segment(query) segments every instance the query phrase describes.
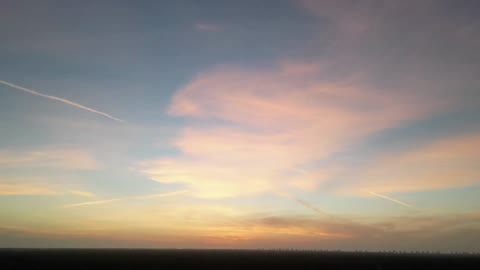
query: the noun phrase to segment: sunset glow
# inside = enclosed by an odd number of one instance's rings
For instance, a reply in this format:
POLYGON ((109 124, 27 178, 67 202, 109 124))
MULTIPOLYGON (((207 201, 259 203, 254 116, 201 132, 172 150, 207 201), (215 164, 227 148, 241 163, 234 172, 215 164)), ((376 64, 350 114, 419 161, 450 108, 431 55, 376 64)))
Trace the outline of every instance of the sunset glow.
POLYGON ((0 247, 259 248, 298 248, 302 249, 480 251, 480 61, 480 7, 476 1, 324 1, 304 0, 252 1, 21 1, 0 2, 0 144, 0 247))

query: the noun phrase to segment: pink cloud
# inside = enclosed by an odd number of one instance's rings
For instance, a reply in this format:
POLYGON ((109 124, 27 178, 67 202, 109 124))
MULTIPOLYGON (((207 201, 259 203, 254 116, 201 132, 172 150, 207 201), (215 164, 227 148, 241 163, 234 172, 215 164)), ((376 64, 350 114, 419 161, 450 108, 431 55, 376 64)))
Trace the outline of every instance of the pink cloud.
POLYGON ((423 190, 440 189, 480 184, 480 170, 477 163, 480 159, 480 138, 480 134, 468 134, 446 138, 438 139, 424 146, 392 155, 385 154, 374 160, 355 176, 356 180, 350 182, 339 189, 343 192, 353 193, 361 195, 366 190, 371 190, 376 192, 387 193, 403 192, 423 190))
POLYGON ((174 96, 169 111, 170 115, 199 119, 200 124, 185 127, 173 144, 183 153, 180 157, 147 161, 141 164, 141 171, 154 180, 167 183, 184 183, 194 190, 192 194, 203 197, 226 197, 293 188, 302 189, 313 189, 336 172, 336 168, 305 174, 298 173, 298 169, 309 163, 321 160, 374 132, 389 128, 405 122, 427 116, 443 106, 432 102, 426 104, 421 97, 404 95, 393 91, 386 95, 380 91, 353 81, 345 83, 328 82, 317 78, 321 69, 313 65, 285 64, 274 70, 250 70, 223 67, 201 74, 174 96), (218 124, 218 120, 222 120, 225 124, 218 124))
POLYGON ((338 131, 345 127, 351 128, 353 124, 357 124, 362 129, 368 130, 393 125, 398 121, 431 112, 433 106, 440 105, 433 102, 424 106, 415 106, 421 103, 416 96, 407 96, 393 91, 383 92, 376 89, 369 89, 358 82, 336 83, 323 81, 316 78, 318 73, 311 72, 312 66, 302 73, 298 66, 284 67, 273 71, 232 69, 224 68, 201 75, 175 95, 169 112, 173 115, 186 116, 207 119, 220 119, 255 128, 274 130, 290 130, 294 127, 321 126, 323 131, 338 131))

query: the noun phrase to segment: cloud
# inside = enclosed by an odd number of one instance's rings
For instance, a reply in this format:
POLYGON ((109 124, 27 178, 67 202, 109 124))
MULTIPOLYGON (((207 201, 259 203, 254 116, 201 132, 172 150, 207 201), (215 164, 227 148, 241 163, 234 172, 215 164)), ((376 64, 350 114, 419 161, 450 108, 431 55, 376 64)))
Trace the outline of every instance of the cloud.
POLYGON ((45 187, 41 187, 29 184, 0 184, 0 196, 19 195, 55 195, 59 194, 59 193, 49 188, 45 187))
POLYGON ((284 63, 274 69, 263 70, 232 67, 221 67, 201 74, 174 95, 169 111, 172 116, 181 116, 196 120, 196 124, 185 127, 173 143, 183 154, 176 158, 161 158, 145 161, 140 164, 139 170, 154 180, 165 183, 183 183, 192 189, 192 194, 203 197, 226 197, 281 190, 293 187, 311 189, 316 187, 333 173, 334 169, 320 170, 309 175, 294 172, 312 163, 327 159, 336 152, 346 149, 349 145, 365 138, 370 134, 430 115, 442 108, 443 104, 427 102, 421 98, 393 92, 386 96, 356 80, 331 81, 322 77, 323 68, 310 64, 284 63))
MULTIPOLYGON (((373 217, 356 220, 343 216, 332 218, 321 215, 286 214, 255 203, 253 211, 245 209, 235 200, 230 207, 225 202, 198 200, 192 201, 187 197, 182 197, 180 201, 175 198, 175 207, 172 207, 172 201, 165 200, 160 203, 136 205, 138 207, 113 207, 106 211, 100 207, 89 207, 87 211, 75 212, 76 217, 66 214, 71 212, 72 208, 58 208, 54 211, 64 211, 67 219, 54 219, 30 228, 20 228, 29 226, 18 221, 5 224, 0 229, 0 243, 7 244, 6 239, 10 239, 12 243, 42 244, 35 241, 35 237, 50 235, 59 240, 71 240, 72 246, 81 246, 86 243, 80 239, 87 237, 91 240, 86 244, 91 246, 95 243, 111 243, 107 240, 119 241, 116 246, 123 245, 133 247, 126 239, 135 239, 135 247, 173 247, 187 248, 191 247, 202 248, 273 248, 285 247, 294 248, 362 250, 434 250, 449 251, 453 250, 470 251, 478 250, 478 213, 430 215, 402 215, 390 217, 373 217), (21 239, 26 236, 29 241, 15 241, 11 238, 21 239), (18 232, 13 226, 19 227, 18 232), (461 246, 456 245, 461 241, 461 246), (17 231, 20 235, 12 232, 17 231)), ((50 241, 42 241, 44 245, 50 241)))
POLYGON ((195 29, 201 31, 213 32, 217 32, 223 30, 223 27, 219 25, 214 24, 202 23, 198 23, 194 25, 194 27, 195 29))
MULTIPOLYGON (((451 164, 434 174, 429 172, 428 180, 420 182, 412 179, 424 179, 426 171, 431 171, 435 165, 421 169, 391 153, 371 153, 355 161, 368 163, 371 169, 359 170, 347 164, 334 163, 331 158, 338 153, 350 153, 351 146, 360 143, 375 134, 438 116, 471 108, 478 108, 478 98, 466 89, 478 89, 478 81, 472 72, 478 64, 477 58, 478 36, 471 26, 478 23, 450 9, 443 3, 381 3, 374 1, 362 2, 306 1, 298 2, 318 19, 319 30, 305 48, 308 59, 286 57, 266 68, 251 66, 219 66, 200 73, 189 83, 175 93, 168 111, 172 117, 183 117, 189 120, 176 138, 173 144, 182 154, 174 157, 160 157, 140 163, 139 170, 153 180, 165 183, 182 183, 192 189, 192 194, 202 197, 229 197, 281 190, 305 191, 320 188, 324 184, 338 187, 337 192, 359 195, 366 189, 391 197, 389 192, 459 186, 475 183, 475 173, 472 168, 457 170, 451 164), (311 173, 305 175, 295 170, 306 167, 311 173), (452 20, 444 20, 446 15, 451 15, 452 20), (382 159, 368 160, 377 155, 382 159), (412 165, 416 172, 408 173, 412 165), (455 184, 454 175, 459 179, 455 184)), ((356 158, 361 153, 352 153, 356 158)))
POLYGON ((296 248, 358 250, 394 250, 409 251, 424 250, 449 252, 454 251, 478 251, 478 213, 458 215, 418 217, 401 216, 371 223, 348 222, 296 215, 252 215, 216 216, 216 219, 207 220, 202 218, 193 221, 182 219, 182 215, 164 216, 162 211, 157 211, 155 215, 131 211, 112 219, 107 223, 101 219, 86 225, 56 229, 23 226, 19 225, 11 226, 0 226, 0 243, 14 243, 27 243, 18 239, 28 239, 29 245, 42 245, 70 240, 69 246, 77 247, 85 245, 84 238, 89 240, 86 246, 97 245, 115 247, 132 247, 132 243, 128 241, 134 239, 134 247, 158 247, 171 246, 185 248, 206 248, 276 248, 296 248), (165 225, 174 225, 178 222, 179 226, 165 233, 165 225), (115 229, 107 229, 112 224, 116 224, 115 229), (137 222, 146 218, 151 222, 137 222), (130 220, 124 219, 127 214, 130 220))
POLYGON ((70 194, 86 197, 95 197, 96 195, 94 193, 86 191, 72 190, 68 192, 72 193, 70 194))
POLYGON ((43 94, 36 91, 19 86, 5 81, 0 80, 0 83, 11 87, 15 89, 35 95, 39 96, 52 100, 61 102, 72 106, 104 116, 113 120, 121 122, 125 121, 115 117, 114 117, 109 114, 99 111, 93 109, 77 103, 72 101, 54 96, 43 94))
POLYGON ((100 166, 95 158, 88 152, 80 149, 72 148, 52 148, 40 149, 37 151, 27 151, 23 152, 17 151, 0 151, 0 166, 3 167, 23 168, 27 167, 40 168, 53 168, 62 169, 85 170, 94 170, 99 168, 100 166))
MULTIPOLYGON (((421 3, 406 1, 328 1, 303 0, 296 2, 308 12, 317 17, 319 24, 323 22, 330 33, 324 54, 319 55, 318 59, 334 67, 331 76, 361 73, 361 75, 369 78, 372 83, 386 89, 397 86, 402 86, 398 91, 419 95, 443 96, 451 100, 459 101, 465 105, 471 95, 467 89, 477 89, 479 85, 475 73, 479 65, 477 56, 480 32, 479 28, 480 20, 468 14, 467 10, 473 8, 472 3, 463 2, 454 8, 448 1, 422 1, 421 3)), ((320 31, 316 35, 317 40, 326 40, 320 31)), ((477 98, 473 103, 478 106, 477 98)))
POLYGON ((359 194, 361 190, 373 190, 380 193, 390 193, 449 188, 480 184, 480 170, 477 165, 480 158, 480 151, 476 145, 480 145, 480 134, 473 133, 439 138, 425 145, 412 149, 407 149, 402 152, 393 154, 389 153, 385 153, 372 160, 359 171, 355 172, 354 180, 349 181, 342 186, 338 187, 342 192, 346 192, 359 194))
POLYGON ((222 231, 217 233, 214 243, 226 245, 261 247, 277 247, 325 249, 359 250, 393 250, 412 251, 425 250, 450 252, 458 247, 454 244, 462 238, 464 245, 457 250, 468 251, 479 250, 475 244, 478 222, 471 214, 461 215, 423 216, 402 216, 366 223, 351 221, 344 219, 328 219, 316 217, 308 217, 296 215, 258 215, 239 217, 235 221, 225 225, 224 231, 234 233, 222 236, 222 231))
POLYGON ((63 188, 58 186, 54 188, 52 184, 38 183, 13 183, 12 180, 14 179, 2 179, 2 181, 6 181, 10 183, 0 183, 0 196, 17 195, 66 195, 70 194, 78 196, 87 197, 93 197, 97 196, 94 193, 86 191, 74 190, 67 191, 63 188))

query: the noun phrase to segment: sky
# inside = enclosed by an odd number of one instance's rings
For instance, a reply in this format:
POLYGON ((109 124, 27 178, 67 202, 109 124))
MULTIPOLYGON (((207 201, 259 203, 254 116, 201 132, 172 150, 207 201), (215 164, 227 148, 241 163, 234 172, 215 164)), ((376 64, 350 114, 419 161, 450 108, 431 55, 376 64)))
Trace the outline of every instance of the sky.
POLYGON ((0 247, 239 248, 286 248, 334 250, 480 252, 480 44, 480 2, 472 0, 430 1, 317 1, 313 0, 217 1, 95 1, 5 0, 0 2, 0 243, 0 247))

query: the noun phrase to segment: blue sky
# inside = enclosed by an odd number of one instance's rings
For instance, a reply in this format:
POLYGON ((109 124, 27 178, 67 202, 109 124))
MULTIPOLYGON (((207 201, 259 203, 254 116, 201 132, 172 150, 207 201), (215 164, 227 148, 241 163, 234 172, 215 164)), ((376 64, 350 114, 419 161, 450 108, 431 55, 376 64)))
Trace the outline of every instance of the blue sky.
POLYGON ((0 5, 0 156, 0 241, 4 247, 104 247, 319 248, 332 249, 478 251, 479 207, 480 109, 478 74, 480 68, 478 3, 471 1, 288 1, 89 1, 3 1, 0 5))

